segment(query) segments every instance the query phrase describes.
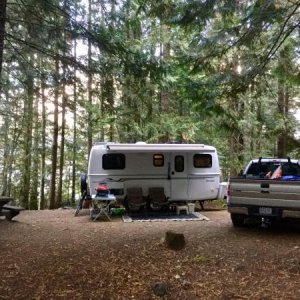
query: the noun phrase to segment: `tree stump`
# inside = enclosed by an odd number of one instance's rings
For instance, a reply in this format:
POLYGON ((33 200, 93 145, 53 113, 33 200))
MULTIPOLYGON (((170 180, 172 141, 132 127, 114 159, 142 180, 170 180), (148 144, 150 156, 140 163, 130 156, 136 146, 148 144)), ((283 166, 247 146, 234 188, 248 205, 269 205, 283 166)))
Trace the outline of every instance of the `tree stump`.
POLYGON ((183 234, 182 233, 178 233, 171 231, 167 231, 165 237, 165 242, 167 247, 173 250, 180 250, 184 248, 185 246, 185 238, 183 234))

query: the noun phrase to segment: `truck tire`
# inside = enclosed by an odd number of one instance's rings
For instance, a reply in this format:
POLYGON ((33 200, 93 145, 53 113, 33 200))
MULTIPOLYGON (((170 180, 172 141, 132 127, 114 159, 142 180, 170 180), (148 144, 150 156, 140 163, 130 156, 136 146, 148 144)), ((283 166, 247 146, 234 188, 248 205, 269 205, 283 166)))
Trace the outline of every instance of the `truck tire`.
POLYGON ((244 226, 244 221, 246 216, 241 214, 237 214, 231 213, 231 219, 234 227, 240 227, 244 226))

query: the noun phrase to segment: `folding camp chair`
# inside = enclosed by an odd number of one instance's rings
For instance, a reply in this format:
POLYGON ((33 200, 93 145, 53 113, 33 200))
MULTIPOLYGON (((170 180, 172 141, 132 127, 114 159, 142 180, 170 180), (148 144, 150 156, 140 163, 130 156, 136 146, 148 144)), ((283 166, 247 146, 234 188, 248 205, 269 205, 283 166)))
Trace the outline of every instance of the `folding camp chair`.
POLYGON ((146 205, 146 202, 143 196, 142 189, 141 187, 134 187, 130 188, 127 188, 126 199, 126 203, 129 210, 130 211, 138 211, 146 205))
POLYGON ((165 196, 164 189, 163 187, 151 187, 153 188, 149 188, 149 194, 148 198, 149 200, 150 208, 154 210, 159 210, 163 208, 167 208, 169 206, 169 202, 167 197, 165 196))

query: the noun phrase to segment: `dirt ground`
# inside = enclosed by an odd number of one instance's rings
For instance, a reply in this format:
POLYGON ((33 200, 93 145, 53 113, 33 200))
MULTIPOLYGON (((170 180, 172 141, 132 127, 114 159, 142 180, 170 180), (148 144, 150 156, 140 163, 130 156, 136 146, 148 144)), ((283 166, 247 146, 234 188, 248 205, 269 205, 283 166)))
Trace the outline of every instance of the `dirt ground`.
POLYGON ((74 217, 74 209, 61 209, 50 211, 24 211, 11 222, 0 218, 0 299, 181 299, 300 299, 300 226, 291 225, 282 227, 261 228, 257 227, 233 228, 227 210, 208 210, 201 213, 211 219, 207 221, 183 221, 124 223, 120 217, 116 217, 110 222, 102 220, 94 222, 90 220, 87 210, 81 211, 79 217, 74 217), (164 235, 169 230, 184 234, 186 242, 185 248, 179 251, 169 250, 164 243, 164 235), (167 292, 163 297, 155 294, 153 288, 157 283, 162 283, 167 292))

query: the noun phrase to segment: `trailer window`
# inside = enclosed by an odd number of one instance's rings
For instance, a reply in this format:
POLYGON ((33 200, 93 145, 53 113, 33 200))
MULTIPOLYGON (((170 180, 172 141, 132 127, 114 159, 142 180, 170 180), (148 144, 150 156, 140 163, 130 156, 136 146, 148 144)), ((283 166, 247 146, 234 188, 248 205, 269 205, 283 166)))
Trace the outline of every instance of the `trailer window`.
POLYGON ((212 156, 209 154, 195 154, 194 157, 194 167, 197 168, 211 168, 212 166, 212 156))
POLYGON ((102 165, 103 169, 109 170, 110 169, 114 170, 119 169, 124 169, 125 167, 125 156, 124 154, 112 153, 110 154, 104 154, 102 157, 102 165))
POLYGON ((154 154, 153 157, 153 165, 157 167, 162 167, 164 164, 164 156, 161 154, 154 154))
POLYGON ((180 155, 181 156, 177 155, 179 156, 175 156, 175 171, 178 172, 183 172, 184 170, 184 157, 180 155))

